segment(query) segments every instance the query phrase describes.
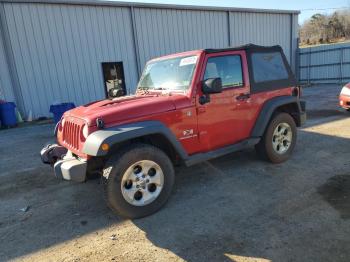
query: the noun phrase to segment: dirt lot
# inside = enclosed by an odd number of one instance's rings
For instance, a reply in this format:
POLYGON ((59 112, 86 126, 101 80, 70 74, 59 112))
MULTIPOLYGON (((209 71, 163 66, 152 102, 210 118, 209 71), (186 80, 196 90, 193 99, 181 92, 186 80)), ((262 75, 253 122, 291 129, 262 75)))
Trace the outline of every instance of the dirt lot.
POLYGON ((300 129, 296 150, 292 158, 284 164, 273 165, 258 160, 253 149, 233 154, 189 168, 178 167, 174 192, 168 204, 157 214, 143 219, 132 221, 119 219, 105 206, 98 179, 81 184, 56 180, 50 167, 41 164, 38 153, 44 143, 52 139, 52 125, 39 125, 0 131, 0 260, 49 261, 172 261, 188 260, 193 261, 350 261, 350 115, 337 108, 337 96, 340 86, 309 87, 304 93, 308 103, 310 118, 306 127, 300 129), (27 213, 20 210, 29 205, 27 213))

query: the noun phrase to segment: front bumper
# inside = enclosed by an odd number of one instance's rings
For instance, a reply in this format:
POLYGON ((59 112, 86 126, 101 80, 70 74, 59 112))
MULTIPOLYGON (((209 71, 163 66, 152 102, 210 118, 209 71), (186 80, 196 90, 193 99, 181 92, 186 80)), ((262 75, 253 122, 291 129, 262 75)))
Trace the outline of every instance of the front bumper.
POLYGON ((56 177, 62 179, 67 180, 71 180, 77 182, 83 182, 86 180, 87 162, 81 160, 74 157, 69 157, 65 156, 62 160, 57 161, 54 165, 54 172, 56 177))
POLYGON ((54 172, 56 177, 60 179, 76 181, 77 182, 84 182, 86 179, 87 165, 87 161, 82 159, 77 158, 73 155, 71 151, 67 151, 64 147, 54 144, 52 145, 48 145, 44 147, 41 151, 41 158, 43 163, 48 164, 54 167, 54 172))

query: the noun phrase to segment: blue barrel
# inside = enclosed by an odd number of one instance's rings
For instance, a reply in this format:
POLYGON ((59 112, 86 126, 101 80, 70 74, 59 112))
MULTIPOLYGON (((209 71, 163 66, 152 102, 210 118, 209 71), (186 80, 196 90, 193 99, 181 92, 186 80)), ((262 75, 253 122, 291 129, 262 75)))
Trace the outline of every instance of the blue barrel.
POLYGON ((16 105, 12 102, 6 102, 0 104, 0 117, 2 125, 8 127, 16 126, 17 122, 15 110, 16 105))
POLYGON ((75 107, 74 103, 60 103, 62 104, 51 105, 50 108, 49 112, 53 113, 54 117, 55 124, 57 124, 60 120, 62 116, 64 113, 65 112, 71 109, 75 108, 75 107))

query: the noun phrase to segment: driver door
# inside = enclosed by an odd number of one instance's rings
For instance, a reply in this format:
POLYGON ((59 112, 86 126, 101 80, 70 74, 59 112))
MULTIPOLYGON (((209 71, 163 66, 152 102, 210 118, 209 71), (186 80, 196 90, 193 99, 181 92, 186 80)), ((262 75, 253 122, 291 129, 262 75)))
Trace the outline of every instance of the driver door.
POLYGON ((220 77, 223 85, 223 89, 221 93, 215 94, 210 94, 210 101, 204 104, 200 104, 200 96, 202 95, 201 86, 198 86, 199 90, 197 98, 198 127, 200 143, 203 151, 210 151, 225 146, 233 144, 248 137, 249 133, 245 120, 245 115, 250 106, 249 85, 246 56, 244 51, 234 51, 230 52, 208 54, 204 62, 204 66, 201 75, 201 84, 205 79, 220 77))

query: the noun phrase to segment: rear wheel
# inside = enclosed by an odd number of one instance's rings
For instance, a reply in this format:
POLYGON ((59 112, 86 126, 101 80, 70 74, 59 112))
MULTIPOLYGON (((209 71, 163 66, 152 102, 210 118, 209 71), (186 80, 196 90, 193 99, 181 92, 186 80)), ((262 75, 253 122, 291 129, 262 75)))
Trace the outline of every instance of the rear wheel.
POLYGON ((295 122, 293 118, 289 114, 285 113, 278 113, 273 117, 268 126, 260 142, 256 146, 256 150, 259 156, 265 160, 269 161, 273 163, 280 163, 285 161, 289 159, 295 146, 297 135, 297 131, 295 122))
POLYGON ((140 218, 151 214, 159 210, 165 204, 171 193, 174 181, 174 171, 172 163, 166 154, 158 148, 150 145, 138 143, 125 148, 108 160, 105 166, 103 174, 103 181, 105 198, 109 207, 118 214, 124 217, 131 218, 140 218))

